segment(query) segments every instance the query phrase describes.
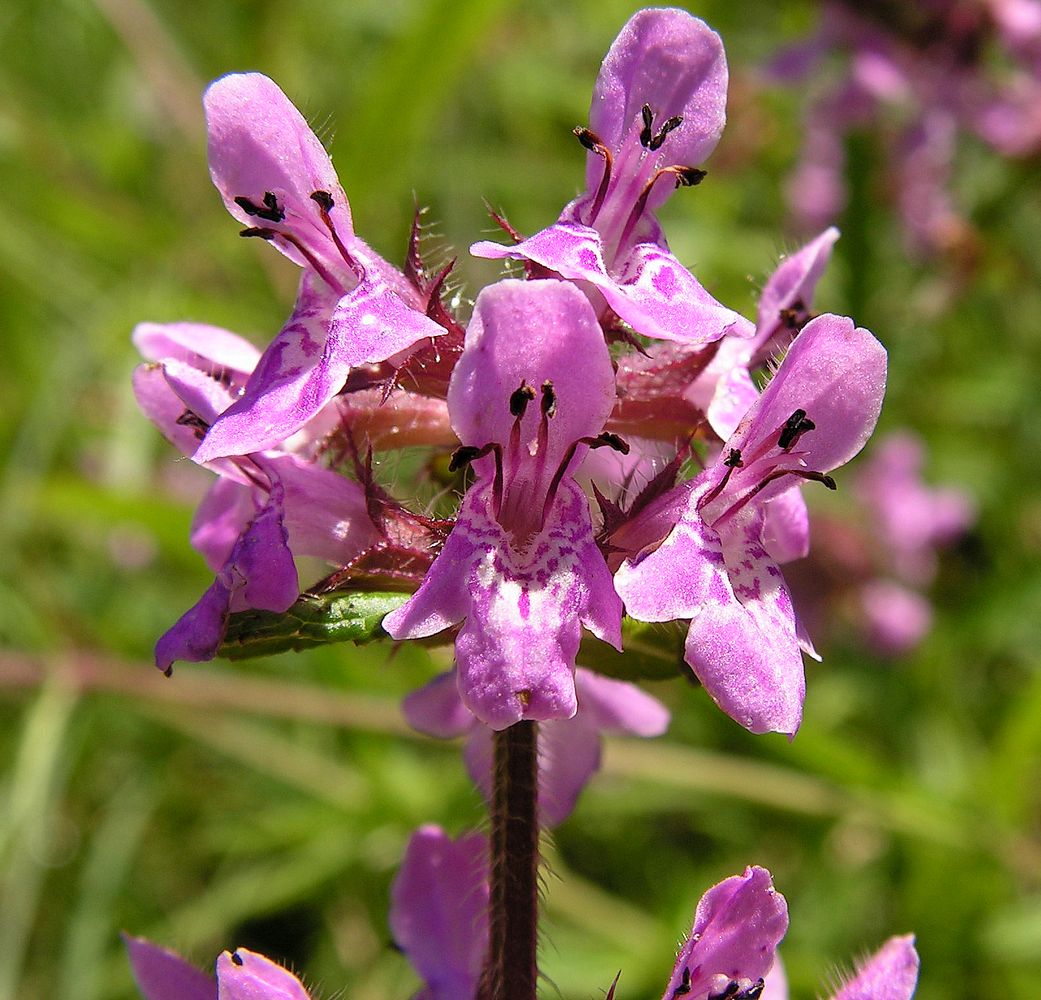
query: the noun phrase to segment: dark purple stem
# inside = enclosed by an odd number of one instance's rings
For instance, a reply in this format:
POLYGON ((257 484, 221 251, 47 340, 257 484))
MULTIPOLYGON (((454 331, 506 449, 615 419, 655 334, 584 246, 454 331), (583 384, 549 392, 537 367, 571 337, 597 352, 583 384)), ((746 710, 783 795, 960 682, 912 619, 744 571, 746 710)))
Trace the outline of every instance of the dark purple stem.
POLYGON ((477 995, 478 1000, 536 1000, 539 832, 537 810, 537 731, 535 722, 522 721, 494 735, 495 759, 494 791, 491 809, 489 950, 477 995))

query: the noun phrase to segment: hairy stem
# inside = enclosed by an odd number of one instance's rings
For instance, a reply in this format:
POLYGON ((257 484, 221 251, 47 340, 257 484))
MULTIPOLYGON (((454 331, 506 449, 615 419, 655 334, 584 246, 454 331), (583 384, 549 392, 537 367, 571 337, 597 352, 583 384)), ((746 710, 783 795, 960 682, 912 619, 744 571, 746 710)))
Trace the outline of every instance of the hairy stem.
POLYGON ((478 992, 478 1000, 535 1000, 537 975, 536 950, 537 946, 539 835, 537 811, 537 731, 535 722, 523 721, 495 734, 495 767, 493 799, 491 809, 491 838, 489 948, 478 992))

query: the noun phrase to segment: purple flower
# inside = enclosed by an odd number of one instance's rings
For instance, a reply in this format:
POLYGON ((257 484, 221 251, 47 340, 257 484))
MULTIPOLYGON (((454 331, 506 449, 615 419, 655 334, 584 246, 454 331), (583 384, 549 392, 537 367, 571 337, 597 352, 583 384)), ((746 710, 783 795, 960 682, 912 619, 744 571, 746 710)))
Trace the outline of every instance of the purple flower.
POLYGON ((396 639, 425 637, 464 622, 455 643, 460 693, 467 708, 495 730, 520 720, 570 718, 577 709, 573 672, 582 626, 620 649, 621 607, 607 565, 594 540, 587 498, 571 476, 589 446, 625 447, 618 439, 601 433, 614 401, 614 375, 602 332, 585 297, 574 286, 555 280, 509 281, 484 289, 478 297, 461 356, 451 378, 447 398, 453 426, 462 444, 452 459, 456 467, 472 461, 476 478, 462 500, 456 524, 415 596, 383 621, 385 629, 396 639))
MULTIPOLYGON (((377 540, 376 530, 368 514, 361 486, 295 453, 271 450, 241 457, 217 459, 207 466, 220 477, 200 504, 192 524, 191 542, 204 556, 217 578, 200 600, 156 644, 156 664, 167 672, 175 660, 202 661, 212 659, 224 637, 229 613, 250 608, 280 612, 289 609, 300 593, 294 556, 314 556, 342 565, 377 540)), ((147 325, 135 330, 134 341, 147 357, 165 359, 138 367, 134 375, 134 390, 140 407, 166 437, 186 455, 192 455, 202 434, 235 400, 255 353, 245 341, 226 331, 191 324, 147 325)))
POLYGON ((705 174, 698 166, 715 148, 725 121, 727 70, 721 39, 701 21, 679 9, 648 9, 637 12, 621 31, 604 60, 592 97, 589 127, 575 130, 587 151, 587 191, 565 207, 557 223, 512 247, 481 240, 470 248, 474 255, 491 258, 518 258, 592 289, 592 299, 603 319, 612 311, 641 334, 701 347, 717 339, 739 318, 712 298, 670 252, 654 213, 677 187, 698 184, 705 174))
POLYGON ((815 289, 830 258, 832 249, 840 234, 832 226, 795 252, 783 258, 764 286, 760 296, 754 330, 744 318, 737 328, 737 334, 729 333, 718 343, 715 355, 703 372, 685 392, 685 398, 704 412, 713 431, 724 440, 732 434, 747 411, 758 399, 759 393, 752 379, 750 369, 760 365, 779 350, 786 349, 790 341, 811 317, 810 307, 815 289))
POLYGON ((488 944, 488 844, 485 835, 473 832, 453 840, 437 826, 427 825, 416 831, 409 841, 403 864, 393 884, 389 921, 394 939, 426 984, 414 1000, 473 1000, 488 944))
POLYGON ((743 419, 712 466, 652 504, 611 541, 632 553, 616 573, 616 586, 630 615, 646 622, 691 619, 684 656, 713 699, 739 723, 754 732, 779 731, 793 736, 799 726, 805 686, 800 650, 813 651, 801 630, 776 559, 803 547, 805 510, 787 496, 801 481, 816 480, 835 488, 827 473, 845 463, 862 448, 877 420, 885 388, 886 354, 870 332, 855 328, 849 319, 826 314, 809 322, 794 342, 772 382, 743 419))
POLYGON ((765 978, 773 965, 776 947, 788 928, 787 906, 784 897, 773 888, 770 873, 761 867, 749 867, 742 876, 733 876, 709 889, 698 904, 690 934, 680 949, 673 972, 663 995, 663 1000, 752 1000, 760 996, 765 978))
MULTIPOLYGON (((862 964, 854 976, 847 981, 830 1000, 910 1000, 914 993, 918 978, 919 960, 914 945, 914 935, 889 938, 880 950, 862 964)), ((761 1000, 788 1000, 789 992, 779 959, 767 977, 761 1000)))
POLYGON ((297 301, 290 319, 264 353, 241 395, 206 435, 195 456, 199 462, 262 451, 284 441, 320 411, 340 391, 353 367, 394 358, 427 338, 441 335, 445 330, 423 313, 424 304, 405 278, 354 235, 349 206, 326 151, 292 103, 273 81, 258 73, 224 75, 208 87, 204 99, 208 127, 211 176, 230 213, 248 227, 242 235, 264 238, 304 269, 297 301))
MULTIPOLYGON (((669 712, 659 701, 632 684, 605 677, 579 666, 574 676, 579 708, 574 718, 553 720, 542 724, 539 729, 539 821, 543 827, 556 827, 570 815, 583 788, 601 766, 602 733, 627 734, 649 738, 663 735, 669 724, 669 712)), ((462 703, 453 671, 447 672, 404 699, 403 710, 410 725, 420 731, 443 739, 468 736, 464 756, 470 776, 489 802, 492 796, 493 756, 492 730, 477 720, 462 703)))
POLYGON ((883 546, 894 573, 907 583, 923 585, 932 581, 936 572, 936 550, 959 537, 975 520, 975 510, 972 501, 963 491, 953 488, 932 488, 923 481, 924 448, 920 439, 910 432, 892 433, 872 449, 870 456, 860 469, 855 482, 856 492, 873 527, 876 540, 883 546))
POLYGON ((298 979, 285 969, 263 956, 245 949, 222 953, 216 961, 216 980, 191 966, 174 953, 153 944, 145 939, 123 935, 135 980, 144 1000, 310 1000, 310 996, 298 979))
POLYGON ((834 0, 824 4, 820 27, 811 38, 785 50, 772 62, 772 76, 787 82, 800 82, 819 68, 830 53, 842 54, 840 76, 810 90, 816 95, 807 111, 803 158, 788 186, 789 203, 798 222, 809 230, 833 222, 845 202, 843 135, 862 128, 889 147, 893 175, 886 187, 895 192, 911 250, 923 252, 955 248, 966 243, 968 229, 952 204, 949 188, 959 132, 974 131, 1004 156, 1021 156, 1036 152, 1041 142, 1041 8, 1031 0, 998 0, 976 4, 943 3, 898 5, 882 10, 834 0))

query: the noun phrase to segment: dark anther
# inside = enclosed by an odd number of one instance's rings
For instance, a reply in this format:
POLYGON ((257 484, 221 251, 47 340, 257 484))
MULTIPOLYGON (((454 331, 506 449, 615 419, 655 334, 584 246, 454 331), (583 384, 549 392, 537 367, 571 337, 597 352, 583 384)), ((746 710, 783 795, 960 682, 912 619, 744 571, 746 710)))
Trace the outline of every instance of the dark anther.
POLYGON ((209 429, 210 425, 194 412, 186 408, 178 417, 175 422, 179 426, 184 426, 192 429, 199 440, 203 438, 209 429))
POLYGON ((556 410, 556 397, 552 381, 546 379, 541 388, 542 395, 541 404, 541 412, 551 419, 555 414, 556 410))
POLYGON ((278 235, 274 229, 253 227, 242 230, 239 235, 245 238, 256 237, 269 240, 278 235))
POLYGON ((676 187, 692 187, 698 185, 707 175, 707 171, 703 169, 691 167, 676 167, 673 171, 676 177, 676 187))
POLYGON ((455 472, 468 465, 480 455, 482 449, 472 446, 460 446, 451 455, 449 466, 449 472, 455 472))
POLYGON ((597 135, 587 128, 582 126, 578 126, 573 129, 573 133, 582 145, 589 151, 595 151, 597 146, 603 144, 597 135))
POLYGON ((604 432, 589 441, 590 446, 593 450, 602 447, 608 447, 624 455, 629 453, 630 447, 628 443, 622 438, 616 434, 608 432, 604 432))
POLYGON ((807 418, 806 411, 800 408, 795 410, 785 423, 779 436, 778 445, 781 449, 788 449, 792 447, 803 433, 815 429, 815 423, 807 418))
POLYGON ((640 135, 640 143, 644 148, 648 148, 655 137, 652 130, 653 116, 653 112, 648 104, 644 104, 641 110, 643 125, 640 135))
POLYGON ((743 466, 741 450, 732 448, 729 451, 723 463, 727 468, 739 468, 743 466))
POLYGON ((725 988, 722 992, 711 994, 706 1000, 734 1000, 737 994, 739 987, 739 983, 731 979, 725 988))
POLYGON ((263 205, 259 206, 249 198, 240 196, 233 199, 248 215, 274 222, 282 222, 286 216, 283 210, 279 205, 276 196, 270 191, 264 194, 263 205))
POLYGON ((734 1000, 759 1000, 763 993, 765 988, 765 981, 761 976, 754 984, 737 994, 734 1000))
POLYGON ((327 213, 331 212, 334 206, 334 201, 332 196, 328 191, 320 190, 316 190, 309 196, 313 201, 317 203, 322 210, 327 213))
POLYGON ((689 967, 685 967, 680 985, 675 988, 670 1000, 675 1000, 690 993, 692 989, 691 980, 691 973, 689 967))
POLYGON ((509 408, 512 416, 519 418, 524 416, 528 403, 534 400, 536 395, 535 390, 523 380, 521 384, 511 395, 509 401, 509 408))
POLYGON ((237 966, 244 966, 244 961, 237 951, 232 953, 230 957, 232 962, 237 966))
POLYGON ((674 116, 665 121, 657 133, 650 141, 647 145, 651 151, 655 151, 663 145, 668 134, 683 124, 683 120, 681 116, 674 116))

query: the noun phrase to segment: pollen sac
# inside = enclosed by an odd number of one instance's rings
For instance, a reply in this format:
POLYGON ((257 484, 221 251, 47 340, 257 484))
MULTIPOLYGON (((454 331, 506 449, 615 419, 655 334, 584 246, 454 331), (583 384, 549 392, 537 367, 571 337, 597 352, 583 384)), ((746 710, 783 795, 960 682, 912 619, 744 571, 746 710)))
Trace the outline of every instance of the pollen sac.
POLYGON ((249 215, 273 222, 282 222, 285 217, 284 211, 279 204, 276 196, 268 190, 263 197, 263 205, 259 206, 249 198, 241 196, 234 198, 235 203, 249 215))
POLYGON ((323 211, 327 213, 332 211, 335 203, 333 198, 329 191, 322 190, 315 190, 310 196, 312 200, 316 202, 323 211))
POLYGON ((541 410, 548 418, 552 418, 556 412, 556 395, 554 390, 552 381, 546 380, 541 387, 542 391, 541 410))
POLYGON ((778 439, 778 446, 785 450, 791 448, 802 434, 815 429, 815 423, 807 418, 806 411, 802 409, 796 409, 784 424, 778 439))
POLYGON ((509 401, 510 414, 520 419, 525 413, 528 403, 534 400, 536 395, 533 387, 522 381, 521 385, 511 394, 509 401))

